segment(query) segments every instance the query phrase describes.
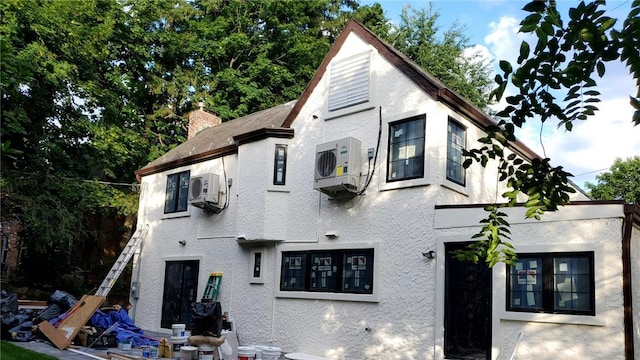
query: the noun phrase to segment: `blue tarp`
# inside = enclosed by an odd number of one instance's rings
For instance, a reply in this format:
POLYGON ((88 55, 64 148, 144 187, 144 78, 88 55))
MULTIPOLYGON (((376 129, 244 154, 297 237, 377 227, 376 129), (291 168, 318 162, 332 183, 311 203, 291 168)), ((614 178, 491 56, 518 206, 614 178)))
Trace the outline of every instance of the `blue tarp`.
MULTIPOLYGON (((111 311, 106 313, 99 309, 92 315, 89 321, 91 325, 97 328, 106 329, 113 325, 117 322, 118 324, 113 331, 116 335, 116 342, 123 343, 130 339, 132 346, 152 345, 156 346, 160 343, 158 340, 145 336, 143 330, 137 327, 124 309, 111 311)), ((52 324, 54 325, 63 319, 68 314, 61 314, 61 315, 48 321, 52 324)))
POLYGON ((119 343, 127 342, 127 339, 131 341, 132 346, 152 345, 156 346, 160 343, 158 340, 145 336, 143 330, 137 327, 124 309, 111 311, 106 313, 99 309, 98 309, 90 319, 91 324, 95 327, 99 327, 104 329, 108 328, 117 322, 118 326, 113 330, 116 334, 116 338, 119 343))

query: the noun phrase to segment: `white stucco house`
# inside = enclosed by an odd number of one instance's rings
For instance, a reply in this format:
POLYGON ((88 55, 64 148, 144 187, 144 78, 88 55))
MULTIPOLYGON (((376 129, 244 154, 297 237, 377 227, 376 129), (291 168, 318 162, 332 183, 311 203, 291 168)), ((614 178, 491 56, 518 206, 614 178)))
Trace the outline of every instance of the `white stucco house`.
MULTIPOLYGON (((462 168, 461 147, 472 147, 492 120, 355 21, 349 22, 298 100, 203 129, 190 139, 136 172, 142 186, 137 224, 150 229, 134 260, 131 315, 138 327, 171 334, 171 324, 188 322, 190 301, 199 301, 211 271, 224 273, 218 300, 234 322, 240 343, 280 346, 284 351, 311 354, 332 359, 511 359, 631 359, 640 356, 640 209, 620 202, 593 202, 579 190, 570 204, 540 220, 525 220, 523 207, 509 209, 513 243, 520 258, 514 266, 499 264, 492 268, 456 261, 449 252, 469 243, 485 213, 482 206, 499 200, 503 189, 497 188, 495 166, 462 168)), ((538 156, 524 145, 516 142, 510 150, 528 160, 538 156)), ((200 109, 196 120, 207 115, 200 109)))

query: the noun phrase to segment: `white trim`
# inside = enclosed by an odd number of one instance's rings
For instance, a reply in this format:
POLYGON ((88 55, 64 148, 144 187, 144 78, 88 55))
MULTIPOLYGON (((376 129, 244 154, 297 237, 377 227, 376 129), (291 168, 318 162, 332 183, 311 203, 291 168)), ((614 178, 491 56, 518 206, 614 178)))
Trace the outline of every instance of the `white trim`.
MULTIPOLYGON (((525 214, 527 210, 524 206, 508 207, 500 210, 508 215, 508 221, 511 225, 525 223, 532 223, 562 221, 569 221, 593 219, 614 218, 624 218, 624 208, 623 204, 610 204, 568 205, 560 207, 558 211, 545 213, 540 220, 532 219, 526 219, 525 214)), ((435 210, 434 229, 442 229, 468 227, 478 227, 481 220, 487 216, 487 212, 478 207, 471 207, 467 208, 448 208, 435 210)))
POLYGON ((375 242, 367 242, 365 243, 353 243, 327 244, 299 245, 283 244, 277 248, 276 280, 279 284, 276 288, 276 297, 281 298, 313 299, 350 301, 373 302, 378 302, 380 291, 379 286, 380 266, 380 250, 379 243, 375 242), (323 292, 281 291, 279 286, 281 275, 282 253, 292 251, 327 250, 341 250, 345 249, 374 249, 373 290, 373 294, 327 293, 323 292))
POLYGON ((168 213, 164 213, 163 211, 163 215, 161 218, 161 220, 177 218, 183 217, 187 217, 191 216, 191 209, 193 206, 189 204, 187 207, 187 210, 178 212, 168 213))

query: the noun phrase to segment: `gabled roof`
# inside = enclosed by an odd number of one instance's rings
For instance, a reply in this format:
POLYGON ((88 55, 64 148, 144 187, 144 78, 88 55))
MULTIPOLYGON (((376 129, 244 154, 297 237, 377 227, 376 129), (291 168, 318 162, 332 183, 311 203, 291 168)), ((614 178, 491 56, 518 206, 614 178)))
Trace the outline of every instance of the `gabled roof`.
POLYGON ((137 176, 143 176, 182 166, 200 162, 236 152, 238 144, 267 137, 293 137, 293 129, 283 129, 281 126, 296 102, 292 101, 281 105, 254 113, 202 130, 192 138, 174 148, 135 172, 137 176))
MULTIPOLYGON (((436 100, 445 104, 455 111, 464 115, 482 129, 497 125, 491 117, 465 99, 454 91, 450 89, 403 54, 362 25, 358 21, 351 19, 324 59, 319 68, 305 89, 282 127, 290 127, 312 92, 326 71, 330 62, 339 51, 349 34, 353 33, 375 48, 379 54, 401 71, 419 87, 436 100)), ((511 149, 527 159, 540 158, 537 154, 519 141, 511 142, 511 149)))
MULTIPOLYGON (((371 45, 386 59, 434 99, 445 104, 455 111, 464 115, 482 129, 496 124, 489 116, 442 83, 411 60, 352 18, 335 42, 298 100, 255 113, 203 130, 191 139, 173 149, 136 172, 138 177, 218 157, 236 152, 238 144, 266 137, 293 137, 291 126, 302 108, 326 71, 329 63, 341 48, 348 36, 353 33, 371 45)), ((510 143, 512 150, 527 159, 539 158, 539 156, 520 141, 510 143)))

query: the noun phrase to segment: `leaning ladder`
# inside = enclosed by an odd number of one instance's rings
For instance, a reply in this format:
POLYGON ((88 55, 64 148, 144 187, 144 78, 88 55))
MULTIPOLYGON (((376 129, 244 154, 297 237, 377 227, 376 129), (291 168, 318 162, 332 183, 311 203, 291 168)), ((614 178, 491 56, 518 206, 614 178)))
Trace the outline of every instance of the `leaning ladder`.
POLYGON ((143 228, 138 228, 125 246, 118 258, 110 270, 97 290, 94 296, 101 296, 106 297, 109 293, 129 261, 144 238, 148 230, 148 225, 143 228))
POLYGON ((202 302, 209 301, 216 303, 219 291, 223 273, 221 272, 211 272, 209 278, 209 279, 205 287, 202 299, 202 302))

